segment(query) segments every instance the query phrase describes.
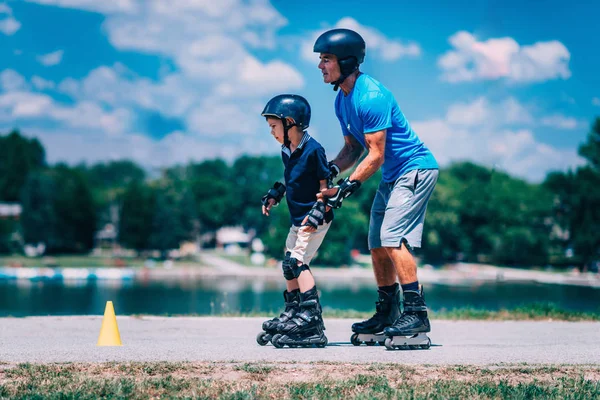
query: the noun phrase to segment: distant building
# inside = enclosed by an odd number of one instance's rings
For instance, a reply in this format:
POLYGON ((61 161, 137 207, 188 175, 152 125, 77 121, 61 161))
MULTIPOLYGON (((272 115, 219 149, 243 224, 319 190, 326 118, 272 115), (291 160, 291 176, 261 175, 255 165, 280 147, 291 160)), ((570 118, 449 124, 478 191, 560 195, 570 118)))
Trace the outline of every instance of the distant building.
POLYGON ((239 226, 234 227, 223 227, 216 231, 216 247, 219 248, 236 247, 247 248, 252 240, 251 234, 244 232, 243 228, 239 226))
POLYGON ((21 216, 22 212, 22 205, 15 203, 0 203, 0 219, 10 219, 19 220, 21 216))

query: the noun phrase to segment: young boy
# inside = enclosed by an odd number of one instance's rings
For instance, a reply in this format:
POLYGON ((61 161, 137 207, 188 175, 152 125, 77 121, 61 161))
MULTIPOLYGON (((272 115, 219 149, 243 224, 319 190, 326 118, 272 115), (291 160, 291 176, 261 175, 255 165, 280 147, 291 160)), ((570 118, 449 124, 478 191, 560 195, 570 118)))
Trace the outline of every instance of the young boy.
POLYGON ((281 145, 284 168, 285 185, 277 182, 262 199, 262 213, 268 217, 271 208, 279 203, 285 194, 290 214, 292 225, 287 236, 285 258, 281 265, 287 288, 284 292, 285 310, 279 317, 263 322, 263 331, 257 337, 257 342, 264 346, 269 340, 277 347, 317 346, 324 347, 327 343, 315 281, 308 265, 324 239, 333 218, 333 211, 321 200, 316 200, 317 193, 326 188, 330 172, 323 147, 305 131, 309 125, 311 113, 308 101, 299 95, 283 94, 272 98, 265 107, 261 115, 265 117, 273 136, 281 145))

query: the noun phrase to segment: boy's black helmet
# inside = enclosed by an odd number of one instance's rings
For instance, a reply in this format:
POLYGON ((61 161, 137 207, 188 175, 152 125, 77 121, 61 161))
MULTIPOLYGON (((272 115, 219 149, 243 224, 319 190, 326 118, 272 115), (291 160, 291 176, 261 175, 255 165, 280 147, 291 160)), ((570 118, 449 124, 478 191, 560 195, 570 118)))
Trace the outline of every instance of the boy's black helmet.
POLYGON ((269 100, 261 114, 263 117, 275 117, 283 120, 287 117, 293 118, 295 122, 294 126, 298 126, 302 131, 309 127, 311 112, 310 106, 307 100, 301 96, 293 94, 281 94, 269 100))

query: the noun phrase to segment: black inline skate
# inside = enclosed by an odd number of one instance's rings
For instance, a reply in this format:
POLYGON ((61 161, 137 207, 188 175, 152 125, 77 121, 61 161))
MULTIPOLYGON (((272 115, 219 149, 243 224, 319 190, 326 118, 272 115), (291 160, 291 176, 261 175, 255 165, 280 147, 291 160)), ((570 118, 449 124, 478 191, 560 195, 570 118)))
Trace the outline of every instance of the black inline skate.
POLYGON ((294 317, 295 314, 299 311, 300 297, 300 291, 297 289, 289 293, 286 289, 283 293, 285 304, 285 310, 279 315, 281 316, 263 322, 262 327, 263 331, 258 334, 256 338, 258 344, 263 346, 269 343, 274 335, 277 333, 277 329, 280 324, 287 322, 294 317))
POLYGON ((321 314, 322 312, 316 288, 316 286, 304 293, 300 293, 300 311, 290 320, 278 326, 278 333, 272 337, 272 343, 276 348, 281 348, 287 345, 289 347, 325 347, 328 341, 324 333, 325 328, 321 314))
POLYGON ((399 305, 399 287, 397 284, 394 293, 391 295, 382 290, 378 290, 379 298, 376 304, 376 312, 370 319, 352 324, 352 330, 354 333, 351 337, 351 343, 356 346, 363 344, 370 346, 377 344, 384 345, 386 337, 383 332, 386 327, 391 326, 400 314, 399 305))
POLYGON ((384 334, 388 337, 385 341, 385 347, 391 350, 398 349, 406 350, 423 349, 428 349, 431 345, 431 341, 427 334, 431 329, 422 288, 418 291, 406 291, 403 293, 404 297, 404 306, 403 311, 399 318, 391 326, 384 329, 384 334))

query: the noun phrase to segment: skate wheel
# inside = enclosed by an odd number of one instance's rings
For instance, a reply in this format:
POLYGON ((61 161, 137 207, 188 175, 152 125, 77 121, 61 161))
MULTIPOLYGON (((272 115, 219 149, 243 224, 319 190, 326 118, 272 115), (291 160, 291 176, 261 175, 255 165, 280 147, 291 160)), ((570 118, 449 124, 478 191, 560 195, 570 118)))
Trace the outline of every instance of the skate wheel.
POLYGON ((259 332, 257 336, 256 335, 256 340, 259 345, 264 346, 269 342, 270 336, 268 333, 264 332, 259 332))
POLYGON ((280 340, 282 337, 282 335, 281 334, 277 334, 272 337, 271 341, 274 347, 279 348, 283 348, 284 346, 284 344, 280 342, 280 340))
POLYGON ((376 343, 372 341, 369 341, 365 342, 366 345, 370 347, 370 346, 374 346, 376 343))
POLYGON ((408 346, 410 350, 417 350, 421 347, 418 345, 410 345, 408 346))
POLYGON ((385 347, 389 350, 393 350, 395 349, 393 343, 392 344, 392 339, 388 337, 385 341, 384 343, 385 347))
POLYGON ((429 338, 426 344, 421 344, 420 347, 422 349, 429 349, 431 345, 431 341, 429 338))
POLYGON ((328 341, 329 340, 325 337, 322 342, 317 344, 318 349, 319 348, 323 348, 327 345, 328 341))
POLYGON ((350 340, 352 345, 356 346, 360 346, 361 343, 358 339, 359 334, 358 333, 354 333, 351 337, 350 340))

